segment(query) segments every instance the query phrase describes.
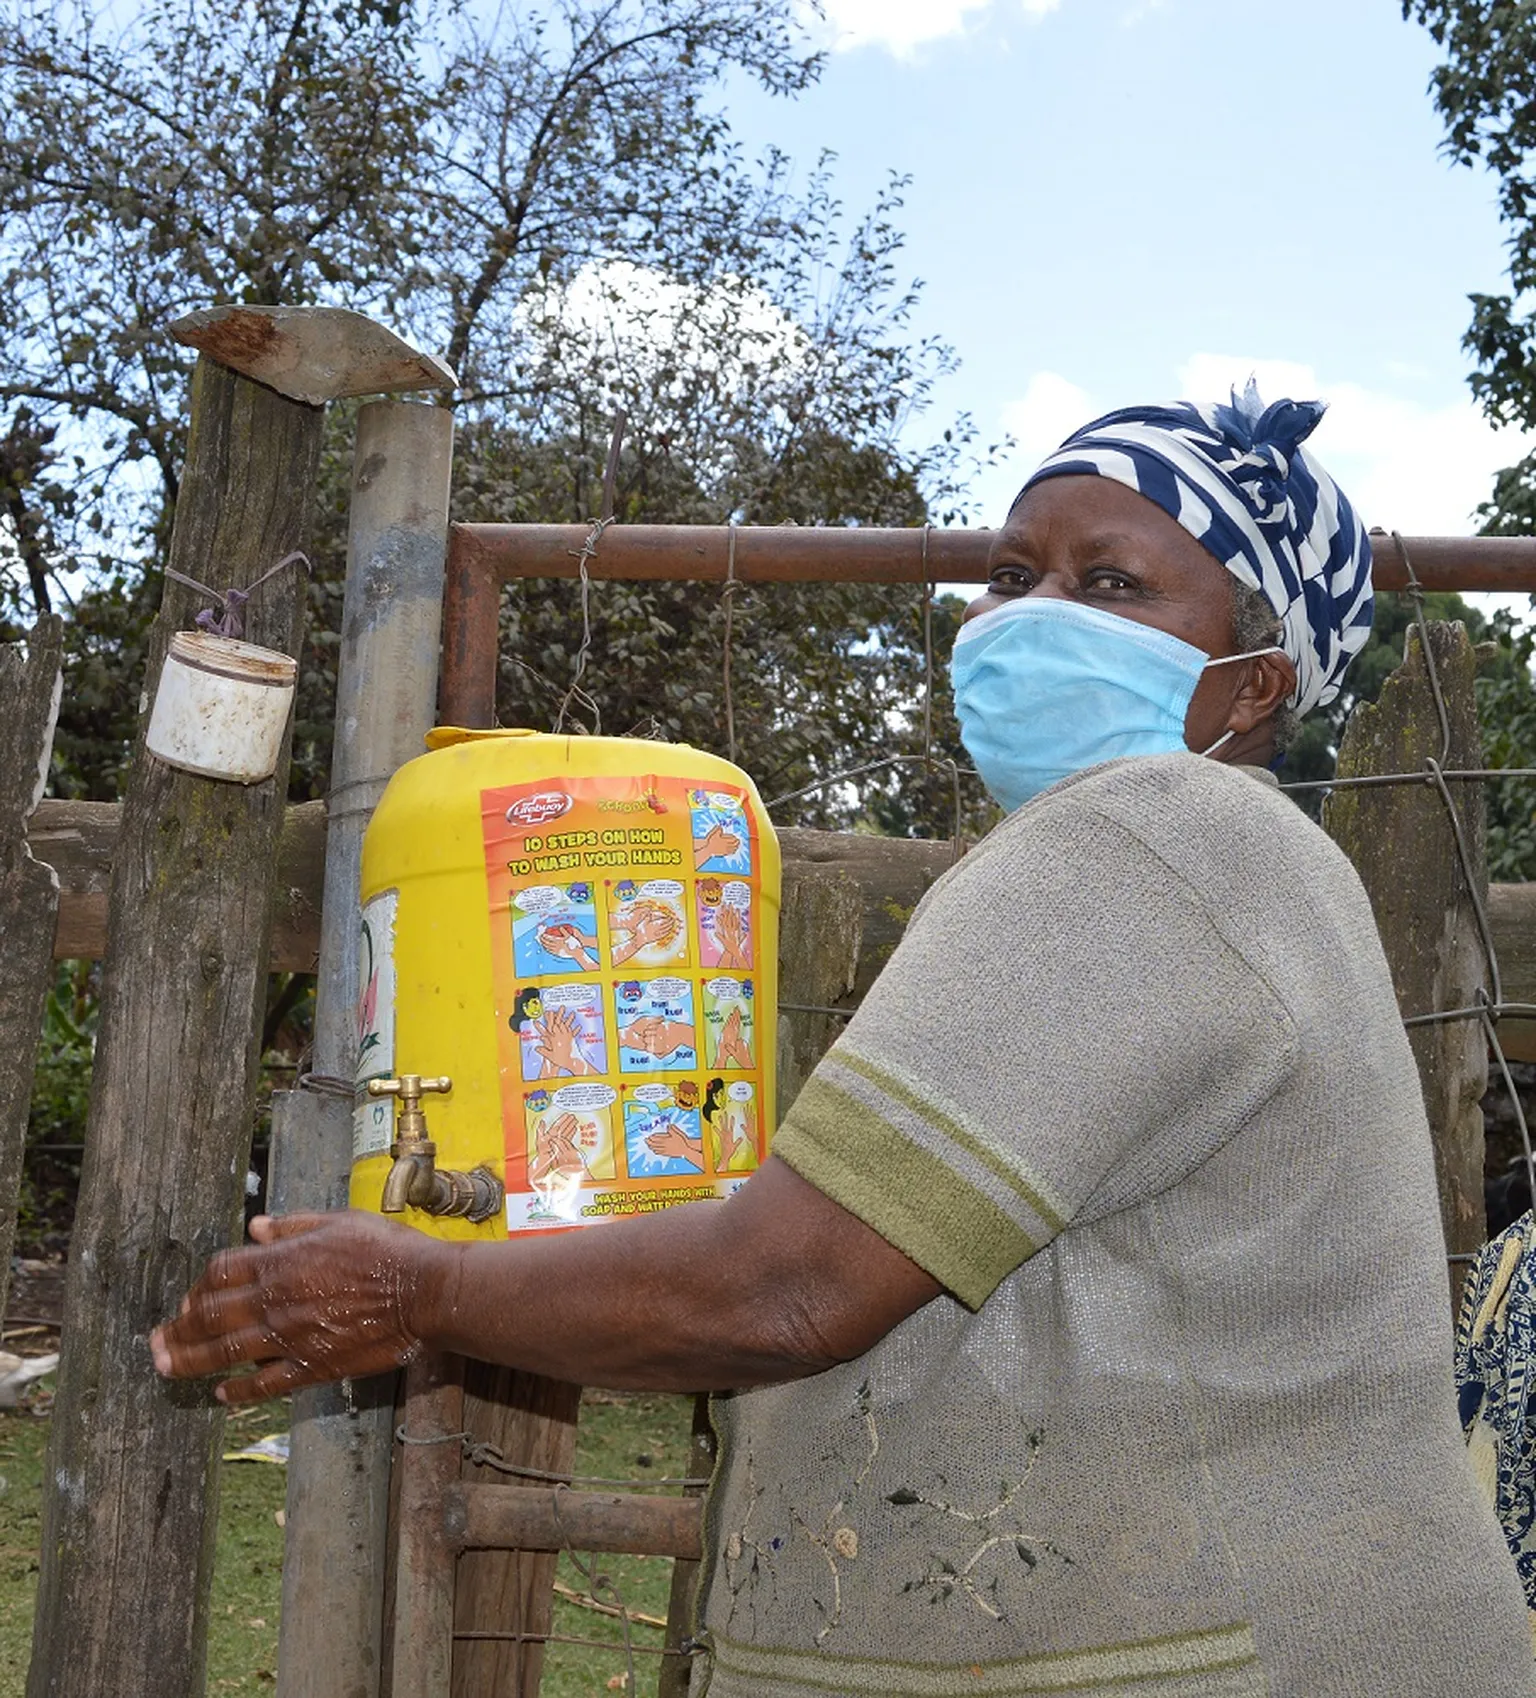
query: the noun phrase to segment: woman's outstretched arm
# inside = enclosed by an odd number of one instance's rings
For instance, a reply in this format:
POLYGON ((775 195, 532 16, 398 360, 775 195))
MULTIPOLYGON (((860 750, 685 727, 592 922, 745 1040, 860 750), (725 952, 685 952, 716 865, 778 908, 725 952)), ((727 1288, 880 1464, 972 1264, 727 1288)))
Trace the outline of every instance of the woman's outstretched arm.
POLYGON ((249 1363, 256 1371, 224 1378, 218 1394, 232 1405, 282 1395, 305 1385, 384 1371, 423 1349, 447 1350, 575 1382, 663 1390, 727 1389, 802 1377, 861 1354, 942 1289, 930 1275, 782 1162, 772 1158, 734 1197, 592 1228, 495 1242, 449 1243, 361 1212, 260 1219, 252 1225, 253 1244, 215 1256, 175 1319, 157 1329, 150 1340, 156 1368, 172 1378, 224 1375, 249 1363))

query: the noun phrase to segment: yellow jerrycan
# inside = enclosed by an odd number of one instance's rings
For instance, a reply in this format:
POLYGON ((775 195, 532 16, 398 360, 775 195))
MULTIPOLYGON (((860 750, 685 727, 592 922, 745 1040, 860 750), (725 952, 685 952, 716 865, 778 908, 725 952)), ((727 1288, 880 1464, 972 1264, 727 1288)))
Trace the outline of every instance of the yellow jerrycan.
POLYGON ((352 1206, 393 1214, 439 1237, 490 1237, 591 1224, 732 1193, 762 1161, 774 1121, 780 856, 776 837, 750 777, 729 762, 683 745, 637 740, 443 728, 428 734, 429 752, 403 766, 389 782, 364 838, 352 1206))

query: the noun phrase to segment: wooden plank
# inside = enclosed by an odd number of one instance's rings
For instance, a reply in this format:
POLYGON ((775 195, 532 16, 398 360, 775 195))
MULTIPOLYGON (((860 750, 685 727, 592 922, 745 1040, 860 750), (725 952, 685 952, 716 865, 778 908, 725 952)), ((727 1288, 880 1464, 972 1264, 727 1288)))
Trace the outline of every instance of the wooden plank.
MULTIPOLYGON (((956 858, 951 842, 884 838, 862 834, 785 829, 779 832, 787 882, 802 872, 849 873, 863 897, 858 977, 844 1002, 856 1004, 894 948, 915 905, 956 858)), ((61 887, 54 959, 98 959, 105 948, 107 891, 120 814, 119 804, 42 800, 28 828, 28 840, 36 857, 57 867, 61 887)), ((313 971, 318 947, 319 907, 324 854, 325 804, 314 801, 289 807, 281 840, 271 960, 273 971, 313 971)), ((1536 1004, 1536 884, 1491 884, 1490 916, 1509 1000, 1536 1004)), ((1536 1061, 1536 1021, 1508 1020, 1501 1027, 1512 1057, 1536 1061)))
MULTIPOLYGON (((1451 790, 1470 866, 1463 867, 1450 814, 1437 788, 1420 785, 1335 790, 1324 805, 1323 824, 1354 862, 1371 901, 1404 1017, 1474 1006, 1485 981, 1485 959, 1472 898, 1487 891, 1482 787, 1464 782, 1451 790)), ((1446 750, 1418 632, 1410 631, 1404 663, 1388 679, 1377 702, 1356 708, 1342 740, 1338 764, 1340 777, 1422 770, 1428 757, 1448 768, 1477 768, 1483 763, 1473 690, 1474 651, 1463 625, 1433 622, 1427 628, 1449 724, 1450 748, 1446 750)), ((1411 1027, 1409 1035, 1418 1068, 1433 1141, 1443 1225, 1451 1252, 1474 1252, 1487 1238, 1483 1193, 1484 1136, 1480 1101, 1487 1085, 1487 1045, 1479 1021, 1463 1020, 1411 1027)), ((1453 1293, 1459 1293, 1461 1268, 1452 1266, 1453 1293)))
MULTIPOLYGON (((574 1465, 580 1387, 489 1363, 465 1362, 464 1427, 474 1438, 492 1443, 507 1460, 549 1473, 568 1474, 574 1465)), ((554 1575, 556 1545, 514 1540, 501 1543, 463 1539, 467 1547, 488 1543, 492 1548, 467 1549, 458 1566, 454 1627, 457 1632, 491 1629, 533 1635, 549 1633, 552 1624, 554 1575)), ((544 1660, 544 1645, 525 1641, 465 1639, 456 1644, 453 1669, 452 1698, 480 1698, 492 1692, 515 1698, 537 1698, 544 1660)), ((515 1498, 545 1490, 527 1482, 508 1483, 508 1476, 466 1459, 462 1471, 465 1495, 495 1491, 515 1498)))
POLYGON ((460 1544, 452 1495, 457 1489, 464 1406, 461 1358, 435 1354, 420 1358, 406 1369, 402 1428, 406 1436, 397 1461, 398 1489, 391 1655, 385 1692, 396 1698, 449 1698, 453 1653, 455 1561, 460 1544))
MULTIPOLYGON (((784 859, 786 887, 795 876, 843 872, 850 876, 862 895, 857 973, 845 1001, 850 1007, 860 1001, 898 943, 915 908, 925 893, 957 861, 960 848, 949 841, 884 838, 867 834, 785 829, 778 832, 784 859)), ((788 996, 780 986, 785 1000, 810 1002, 814 998, 788 996)))
MULTIPOLYGON (((1489 889, 1488 914, 1501 969, 1502 988, 1505 1001, 1536 1006, 1536 884, 1491 884, 1489 889)), ((1498 1024, 1499 1040, 1508 1059, 1536 1063, 1536 1019, 1505 1018, 1498 1024)))
POLYGON ((62 621, 55 615, 40 617, 29 636, 24 657, 18 645, 0 645, 0 699, 6 703, 9 733, 0 743, 0 939, 5 940, 0 952, 0 1316, 5 1312, 37 1047, 52 968, 52 947, 60 885, 52 867, 29 849, 28 823, 47 777, 61 692, 62 621))
MULTIPOLYGON (((788 880, 798 866, 848 871, 861 890, 863 951, 853 995, 861 995, 895 945, 916 902, 956 857, 949 841, 893 839, 859 834, 787 829, 779 831, 788 880)), ((34 854, 58 868, 62 888, 54 951, 55 959, 99 959, 104 952, 107 932, 107 894, 120 818, 120 804, 43 800, 30 823, 28 835, 34 854)), ((317 956, 325 845, 325 803, 309 802, 288 808, 279 847, 271 963, 274 971, 313 971, 317 956)))
POLYGON ((531 1485, 520 1487, 463 1483, 448 1489, 446 1522, 460 1548, 557 1552, 569 1549, 620 1554, 649 1554, 696 1560, 701 1556, 702 1501, 691 1497, 670 1498, 630 1493, 602 1494, 531 1485))
MULTIPOLYGON (((57 868, 62 889, 53 943, 53 959, 100 959, 105 952, 108 929, 108 895, 121 819, 121 804, 43 799, 29 824, 28 839, 34 855, 57 868)), ((270 956, 272 971, 313 972, 317 961, 325 847, 325 803, 316 801, 286 808, 278 849, 270 956)))
MULTIPOLYGON (((144 1338, 177 1304, 209 1257, 238 1232, 255 1101, 260 1025, 288 766, 286 746, 274 778, 250 787, 182 774, 148 756, 140 732, 121 820, 109 898, 110 925, 82 1181, 67 1282, 62 1364, 53 1418, 29 1698, 99 1698, 106 1693, 201 1698, 224 1411, 203 1388, 161 1382, 148 1365, 144 1338)), ((216 588, 247 586, 290 551, 307 545, 323 415, 200 358, 192 382, 192 423, 169 559, 175 568, 216 588)), ((288 570, 263 585, 246 608, 249 641, 297 654, 305 601, 303 573, 288 570)), ((190 625, 204 598, 170 582, 151 639, 148 678, 156 678, 172 631, 190 625)))
MULTIPOLYGON (((688 1698, 693 1659, 683 1648, 697 1627, 698 1602, 697 1598, 701 1561, 681 1557, 674 1560, 663 1649, 670 1654, 661 1658, 657 1682, 657 1698, 688 1698)), ((695 1396, 686 1475, 695 1479, 712 1479, 717 1457, 717 1440, 710 1413, 708 1396, 704 1394, 695 1396)), ((705 1487, 691 1486, 685 1489, 688 1498, 703 1500, 705 1487)))
POLYGON ((784 870, 780 924, 780 965, 775 1094, 778 1118, 783 1117, 819 1060, 847 1023, 843 1019, 810 1010, 845 1006, 858 980, 864 907, 862 892, 853 875, 843 867, 789 863, 784 870))
MULTIPOLYGON (((454 417, 443 407, 386 400, 361 407, 357 416, 345 586, 337 664, 335 728, 326 823, 323 924, 317 965, 311 1065, 316 1075, 351 1079, 356 1064, 361 845, 374 805, 395 769, 420 752, 435 709, 454 417)), ((285 1567, 277 1671, 282 1698, 374 1698, 384 1654, 388 1506, 396 1374, 345 1386, 307 1388, 295 1394, 291 1408, 285 1567), (316 1572, 329 1576, 323 1591, 312 1584, 316 1572)), ((285 1172, 288 1206, 313 1209, 345 1208, 352 1160, 350 1102, 331 1096, 336 1113, 314 1116, 303 1126, 273 1117, 273 1158, 285 1172), (282 1148, 297 1131, 303 1150, 282 1148)))
POLYGON ((255 305, 240 303, 192 311, 169 325, 170 334, 179 342, 232 367, 288 397, 318 406, 334 399, 457 387, 457 377, 444 361, 409 344, 384 325, 355 310, 337 307, 255 305))

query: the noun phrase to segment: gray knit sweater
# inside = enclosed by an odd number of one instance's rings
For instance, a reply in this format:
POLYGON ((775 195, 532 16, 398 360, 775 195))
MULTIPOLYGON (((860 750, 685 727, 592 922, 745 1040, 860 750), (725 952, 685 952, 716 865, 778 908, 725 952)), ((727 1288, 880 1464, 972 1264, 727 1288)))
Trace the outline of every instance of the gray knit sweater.
POLYGON ((1194 755, 1111 762, 1053 788, 1014 814, 931 892, 862 1009, 791 1109, 774 1151, 939 1279, 948 1290, 855 1362, 803 1381, 717 1400, 723 1457, 708 1517, 711 1564, 702 1608, 710 1698, 1079 1693, 1165 1698, 1534 1698, 1536 1686, 1521 1594, 1503 1540, 1473 1485, 1455 1413, 1444 1246, 1418 1083, 1366 897, 1346 858, 1270 784, 1194 755))

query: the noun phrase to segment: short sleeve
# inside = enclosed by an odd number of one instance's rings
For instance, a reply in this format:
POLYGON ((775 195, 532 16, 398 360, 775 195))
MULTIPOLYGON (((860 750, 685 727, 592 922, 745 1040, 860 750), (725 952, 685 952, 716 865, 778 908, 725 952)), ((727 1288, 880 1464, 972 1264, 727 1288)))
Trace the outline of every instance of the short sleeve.
POLYGON ((1274 1092, 1296 1053, 1295 1025, 1244 949, 1240 921, 1216 914, 1185 878, 1122 824, 1071 801, 1070 794, 1032 805, 999 828, 931 893, 857 1014, 790 1107, 773 1153, 913 1259, 969 1307, 978 1308, 1000 1281, 1069 1225, 1132 1205, 1173 1185, 1233 1137, 1274 1092))

